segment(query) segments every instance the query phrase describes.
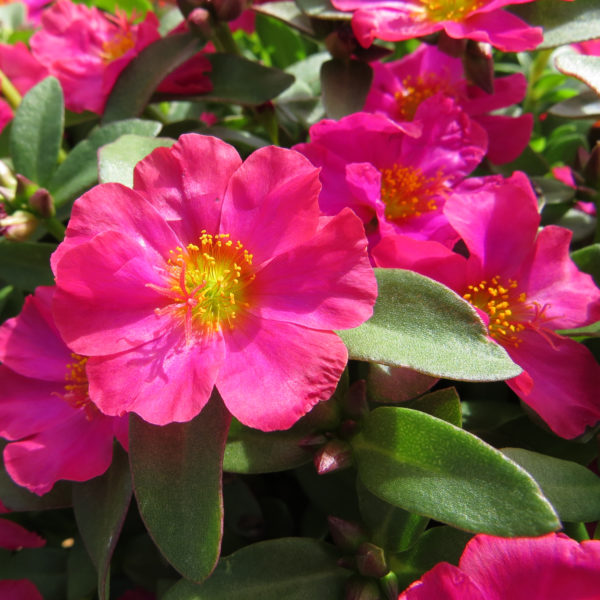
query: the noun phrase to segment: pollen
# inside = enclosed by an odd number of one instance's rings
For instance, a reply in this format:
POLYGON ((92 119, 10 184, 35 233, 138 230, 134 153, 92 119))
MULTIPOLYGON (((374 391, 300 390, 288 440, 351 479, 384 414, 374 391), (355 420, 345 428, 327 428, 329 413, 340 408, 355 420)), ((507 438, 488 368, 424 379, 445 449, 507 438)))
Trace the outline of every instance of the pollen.
POLYGON ((118 13, 116 16, 112 16, 111 20, 113 21, 117 29, 114 35, 109 39, 103 42, 102 48, 100 56, 106 65, 120 58, 135 46, 136 38, 135 32, 131 29, 131 24, 127 21, 127 17, 122 13, 118 13))
POLYGON ((164 307, 155 309, 157 314, 171 313, 185 329, 187 341, 195 331, 207 336, 221 330, 234 328, 238 318, 246 312, 252 301, 252 283, 256 277, 252 266, 253 256, 239 240, 234 242, 227 233, 212 235, 203 230, 197 242, 171 250, 167 265, 165 286, 161 287, 150 284, 146 284, 169 298, 171 302, 164 307))
POLYGON ((431 177, 426 177, 420 169, 416 167, 395 164, 391 168, 381 169, 381 199, 385 206, 385 216, 390 221, 398 223, 405 221, 413 217, 418 217, 427 212, 438 210, 438 202, 442 199, 444 192, 443 180, 441 174, 431 177))
POLYGON ((474 11, 480 8, 486 4, 488 0, 421 0, 423 13, 423 17, 430 21, 438 22, 447 21, 455 21, 460 22, 470 15, 474 11))
POLYGON ((88 358, 75 353, 71 353, 71 357, 72 361, 66 365, 64 392, 61 397, 70 405, 74 408, 85 410, 87 420, 92 419, 97 410, 95 406, 90 400, 88 390, 88 381, 86 371, 86 366, 88 358))
POLYGON ((448 92, 448 83, 434 73, 429 73, 425 75, 416 77, 408 76, 402 81, 402 90, 395 93, 394 96, 396 103, 394 118, 399 121, 411 121, 414 117, 418 107, 423 101, 441 91, 448 92))

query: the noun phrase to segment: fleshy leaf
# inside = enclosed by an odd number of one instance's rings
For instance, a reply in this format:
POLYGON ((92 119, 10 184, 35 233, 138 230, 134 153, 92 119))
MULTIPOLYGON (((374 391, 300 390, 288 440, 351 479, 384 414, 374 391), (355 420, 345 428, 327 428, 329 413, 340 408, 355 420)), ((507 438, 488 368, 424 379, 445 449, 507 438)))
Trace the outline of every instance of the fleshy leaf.
POLYGON ((536 482, 522 469, 499 452, 475 436, 452 425, 422 412, 399 407, 380 407, 371 412, 364 422, 363 429, 352 441, 360 477, 369 490, 387 502, 411 512, 427 516, 461 529, 501 536, 536 536, 558 529, 560 524, 552 507, 544 497, 536 482))
POLYGON ((211 577, 201 585, 196 585, 184 580, 172 587, 164 597, 164 600, 248 600, 297 600, 341 598, 345 581, 350 573, 337 565, 339 555, 334 547, 314 539, 300 538, 281 538, 265 541, 247 546, 227 557, 222 559, 211 577))
POLYGON ((591 118, 600 116, 600 99, 597 93, 591 90, 588 90, 580 94, 557 103, 552 106, 549 110, 550 113, 563 118, 591 118))
POLYGON ((576 522, 592 522, 600 519, 600 478, 591 471, 583 466, 573 462, 552 457, 519 448, 502 448, 503 453, 526 470, 536 481, 563 521, 576 522))
POLYGON ((87 482, 73 485, 73 507, 79 530, 98 574, 98 595, 101 600, 109 599, 109 575, 110 561, 131 500, 132 488, 127 454, 119 445, 115 444, 112 464, 106 473, 87 482))
POLYGON ((456 390, 454 387, 446 387, 441 389, 431 392, 415 400, 408 403, 405 407, 421 411, 450 423, 458 427, 462 427, 462 419, 460 399, 456 390))
POLYGON ((150 535, 169 563, 186 578, 199 583, 213 571, 219 557, 222 532, 223 507, 222 502, 222 461, 226 437, 231 417, 216 392, 200 414, 190 422, 158 426, 150 425, 132 413, 130 421, 130 457, 135 493, 142 518, 150 535))
POLYGON ((99 151, 99 179, 100 183, 116 182, 121 183, 129 187, 133 187, 133 171, 136 164, 158 147, 170 147, 176 141, 168 138, 154 138, 131 134, 125 134, 115 141, 102 147, 99 151))
POLYGON ((35 287, 42 285, 53 285, 54 279, 49 264, 50 256, 56 248, 55 244, 44 243, 0 241, 0 277, 17 287, 34 292, 35 287))
POLYGON ((368 63, 354 59, 346 60, 335 58, 322 64, 320 72, 323 101, 327 116, 333 119, 339 119, 349 114, 361 111, 363 107, 372 82, 373 72, 368 63))
POLYGON ((11 154, 16 172, 21 174, 43 187, 47 185, 56 167, 64 128, 64 103, 62 89, 57 79, 53 77, 48 77, 31 89, 24 97, 13 119, 10 137, 11 154))
POLYGON ((576 54, 564 54, 558 56, 555 60, 555 65, 558 70, 564 74, 574 77, 585 83, 590 87, 598 94, 600 94, 600 56, 588 56, 576 54))
POLYGON ((338 332, 348 348, 350 357, 360 360, 410 368, 435 377, 444 377, 456 380, 485 381, 503 380, 517 375, 522 371, 509 357, 503 348, 488 338, 485 326, 471 305, 445 286, 411 271, 395 269, 375 269, 379 291, 373 317, 357 328, 338 332))

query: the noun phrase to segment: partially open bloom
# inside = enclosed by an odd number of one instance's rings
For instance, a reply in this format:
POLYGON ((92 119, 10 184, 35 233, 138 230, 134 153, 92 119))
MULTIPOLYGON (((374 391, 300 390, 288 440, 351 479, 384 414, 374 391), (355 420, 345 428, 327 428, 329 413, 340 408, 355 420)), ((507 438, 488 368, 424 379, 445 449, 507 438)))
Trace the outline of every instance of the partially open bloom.
POLYGON ((127 420, 106 417, 90 402, 86 372, 86 358, 71 351, 63 342, 53 322, 50 309, 55 287, 39 287, 34 295, 28 297, 20 315, 5 322, 0 329, 0 374, 2 381, 0 396, 0 436, 11 441, 4 449, 4 462, 7 471, 15 482, 40 495, 47 493, 58 479, 84 481, 104 473, 112 461, 113 441, 115 434, 123 444, 127 444, 127 420))
POLYGON ((412 120, 419 105, 426 99, 439 93, 452 98, 467 114, 484 128, 488 135, 488 157, 493 163, 502 164, 516 159, 528 144, 533 126, 533 118, 531 114, 516 116, 499 115, 490 113, 521 101, 525 96, 528 81, 519 73, 494 79, 494 93, 490 95, 464 78, 462 60, 450 56, 430 45, 422 44, 416 51, 399 60, 387 63, 372 62, 374 73, 373 82, 364 106, 366 112, 382 113, 399 122, 412 120))
POLYGON ((352 26, 356 38, 363 47, 369 47, 375 38, 390 41, 406 40, 444 30, 449 37, 457 39, 465 38, 488 43, 503 51, 521 51, 534 49, 543 39, 541 28, 531 27, 515 15, 502 9, 505 5, 525 3, 533 0, 407 0, 399 2, 387 0, 332 0, 332 4, 338 9, 344 11, 353 11, 352 26))
POLYGON ((457 241, 458 236, 450 226, 442 210, 445 200, 452 194, 454 189, 481 161, 487 149, 487 136, 481 127, 470 119, 451 99, 436 95, 419 105, 413 123, 396 123, 381 114, 354 113, 338 121, 323 120, 310 128, 311 143, 294 146, 317 166, 321 167, 322 192, 320 198, 321 208, 325 214, 334 215, 347 206, 353 209, 364 222, 371 245, 375 244, 383 236, 402 233, 418 239, 432 239, 451 246, 457 241))
POLYGON ((244 424, 265 430, 288 428, 316 403, 331 396, 348 359, 345 346, 333 330, 355 327, 371 316, 377 285, 368 260, 362 222, 348 209, 333 218, 322 218, 318 207, 319 171, 297 152, 274 147, 259 149, 243 163, 234 148, 216 138, 191 134, 182 136, 172 148, 158 148, 135 168, 133 190, 118 184, 98 185, 75 202, 66 237, 52 258, 58 289, 53 310, 60 330, 74 351, 90 357, 87 365, 91 394, 101 411, 112 416, 132 411, 153 424, 189 421, 203 409, 215 384, 229 411, 244 424))
POLYGON ((476 307, 487 324, 489 335, 506 349, 513 360, 524 369, 523 373, 507 382, 523 401, 545 421, 555 433, 566 438, 575 438, 600 420, 600 367, 591 352, 582 344, 557 334, 556 330, 575 328, 595 322, 600 318, 600 292, 589 275, 579 272, 569 256, 570 230, 548 225, 538 233, 540 221, 536 198, 524 173, 516 173, 507 180, 497 176, 465 181, 461 195, 455 195, 446 203, 445 213, 450 223, 463 239, 469 251, 468 259, 434 242, 417 242, 403 236, 385 239, 371 252, 377 266, 410 269, 444 283, 476 307))
POLYGON ((545 536, 534 538, 503 538, 481 534, 477 535, 469 541, 460 559, 458 567, 445 562, 439 563, 401 594, 398 600, 550 600, 554 599, 593 600, 597 598, 600 587, 600 540, 590 540, 579 543, 563 534, 552 533, 545 536))

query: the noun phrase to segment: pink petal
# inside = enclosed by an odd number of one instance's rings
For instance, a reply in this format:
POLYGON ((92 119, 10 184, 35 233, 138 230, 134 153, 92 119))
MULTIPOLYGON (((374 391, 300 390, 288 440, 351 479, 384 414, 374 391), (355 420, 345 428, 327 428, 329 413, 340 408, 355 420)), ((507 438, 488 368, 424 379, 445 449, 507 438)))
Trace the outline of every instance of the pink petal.
POLYGON ((498 165, 505 164, 517 159, 526 148, 530 140, 533 127, 533 117, 530 113, 517 117, 513 117, 501 115, 481 115, 473 117, 487 132, 489 141, 487 157, 492 162, 498 165), (510 131, 510 135, 506 135, 506 131, 510 131))
POLYGON ((491 600, 491 598, 482 592, 476 582, 454 565, 442 562, 423 575, 421 579, 413 584, 399 596, 398 600, 491 600))
POLYGON ((173 422, 187 422, 200 412, 209 398, 224 356, 224 349, 221 337, 214 333, 212 337, 193 339, 188 346, 182 336, 183 331, 176 330, 166 336, 121 354, 90 359, 87 366, 91 397, 103 413, 118 416, 133 411, 149 423, 162 425, 173 422))
POLYGON ((254 264, 257 268, 261 263, 310 239, 316 231, 319 214, 318 197, 320 189, 318 171, 305 157, 294 151, 272 146, 260 149, 251 154, 231 178, 224 200, 221 218, 220 233, 231 234, 231 239, 241 241, 244 246, 254 257, 254 264))
POLYGON ((515 73, 507 76, 494 79, 494 92, 489 94, 480 88, 474 85, 470 85, 468 89, 468 98, 465 98, 461 104, 464 109, 471 116, 479 115, 487 113, 491 111, 506 107, 519 102, 524 99, 527 89, 527 80, 522 73, 515 73))
POLYGON ((0 596, 12 600, 44 600, 42 596, 34 584, 30 581, 25 579, 19 580, 0 580, 0 596))
POLYGON ((586 428, 595 426, 600 420, 600 402, 598 396, 600 385, 600 366, 590 351, 584 346, 573 340, 549 333, 542 334, 533 330, 527 329, 519 333, 519 337, 522 341, 518 348, 505 346, 512 359, 527 372, 533 383, 529 392, 525 394, 518 378, 507 380, 508 384, 521 398, 530 407, 544 420, 557 435, 568 439, 576 437, 584 433, 586 428))
POLYGON ((317 403, 331 397, 347 361, 347 350, 339 337, 332 332, 309 329, 290 323, 261 320, 248 317, 244 321, 244 326, 227 333, 225 337, 227 356, 217 380, 216 385, 229 411, 245 425, 266 431, 285 429, 290 427, 317 403))
POLYGON ((222 203, 229 180, 242 163, 236 149, 215 137, 187 134, 181 136, 178 142, 170 148, 158 148, 136 166, 134 173, 134 189, 145 197, 186 243, 195 243, 203 229, 213 234, 218 230, 222 203))
POLYGON ((35 533, 29 531, 20 525, 7 519, 0 519, 0 547, 9 550, 17 550, 23 548, 39 548, 45 545, 45 540, 35 533))
POLYGON ((289 322, 320 329, 344 329, 358 326, 372 315, 372 310, 377 294, 377 286, 366 250, 367 245, 362 224, 350 209, 345 209, 336 217, 331 218, 312 240, 276 257, 258 273, 255 282, 259 294, 254 298, 261 318, 289 322))

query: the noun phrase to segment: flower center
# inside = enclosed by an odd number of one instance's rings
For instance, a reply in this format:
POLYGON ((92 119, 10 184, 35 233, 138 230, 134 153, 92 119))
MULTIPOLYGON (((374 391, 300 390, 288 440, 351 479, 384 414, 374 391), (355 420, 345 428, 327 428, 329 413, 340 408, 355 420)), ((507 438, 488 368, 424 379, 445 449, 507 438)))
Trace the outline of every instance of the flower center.
POLYGON ((427 20, 439 22, 442 21, 461 21, 466 18, 469 14, 486 4, 487 0, 421 0, 422 4, 427 20))
POLYGON ((423 101, 441 91, 448 91, 444 81, 438 77, 433 73, 429 73, 423 76, 414 77, 410 76, 406 77, 402 82, 403 89, 394 94, 396 104, 395 119, 399 121, 411 121, 414 117, 418 107, 423 101))
POLYGON ((87 419, 91 420, 97 410, 95 406, 90 400, 88 392, 88 381, 86 371, 86 365, 88 358, 75 353, 71 353, 73 362, 66 364, 66 370, 64 392, 62 398, 75 409, 81 409, 85 410, 87 419))
POLYGON ((190 244, 183 250, 180 246, 171 251, 167 272, 167 287, 160 287, 148 284, 152 288, 169 297, 173 301, 167 306, 156 310, 157 315, 166 312, 174 313, 186 328, 186 340, 190 338, 192 330, 199 330, 204 334, 210 334, 220 330, 225 326, 233 329, 236 320, 250 305, 250 284, 255 278, 252 266, 253 255, 245 249, 240 241, 233 242, 228 234, 220 234, 212 235, 203 230, 197 244, 190 244))
POLYGON ((114 36, 111 39, 104 41, 100 55, 105 64, 107 64, 121 57, 135 46, 135 35, 127 23, 125 29, 116 32, 114 36))
POLYGON ((385 215, 388 220, 396 222, 419 216, 425 212, 435 211, 438 207, 437 200, 443 192, 443 185, 441 174, 434 177, 426 177, 419 168, 395 164, 391 168, 381 169, 381 198, 386 207, 385 215))

